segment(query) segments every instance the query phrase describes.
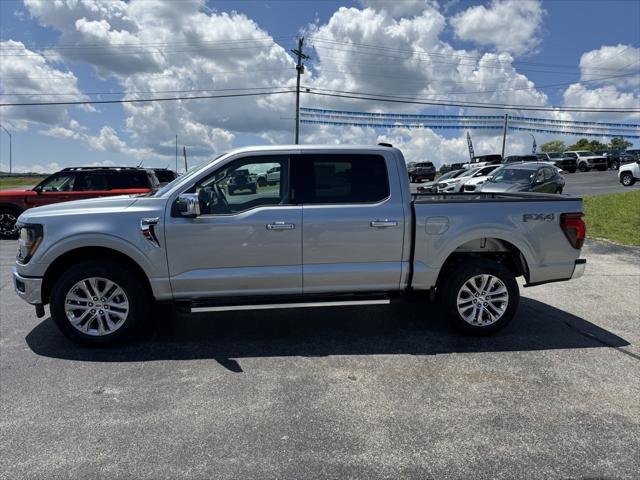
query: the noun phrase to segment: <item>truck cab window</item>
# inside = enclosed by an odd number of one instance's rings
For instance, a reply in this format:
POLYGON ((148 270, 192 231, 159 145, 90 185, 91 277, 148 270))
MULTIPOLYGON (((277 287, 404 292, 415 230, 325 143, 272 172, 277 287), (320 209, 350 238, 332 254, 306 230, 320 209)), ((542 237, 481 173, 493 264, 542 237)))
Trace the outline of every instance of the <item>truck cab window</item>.
POLYGON ((198 195, 201 214, 232 214, 263 206, 284 205, 289 204, 288 158, 284 156, 269 156, 267 157, 250 157, 234 161, 217 170, 198 182, 186 193, 194 193, 198 195), (278 175, 273 175, 276 170, 278 175))

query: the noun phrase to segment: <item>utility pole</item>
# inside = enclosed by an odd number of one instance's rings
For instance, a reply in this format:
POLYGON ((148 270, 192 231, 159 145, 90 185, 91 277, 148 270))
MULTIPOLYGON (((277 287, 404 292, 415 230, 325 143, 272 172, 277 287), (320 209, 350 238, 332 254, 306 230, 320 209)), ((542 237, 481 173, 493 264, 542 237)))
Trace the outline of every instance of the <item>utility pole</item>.
POLYGON ((176 135, 175 142, 175 171, 177 174, 178 170, 178 135, 176 135))
POLYGON ((1 128, 6 132, 9 137, 9 174, 13 173, 12 172, 12 136, 10 132, 2 125, 0 123, 0 128, 1 128))
POLYGON ((508 114, 505 114, 504 123, 503 135, 502 150, 502 157, 504 160, 505 148, 506 138, 508 126, 508 114))
POLYGON ((296 97, 296 107, 295 130, 295 144, 299 144, 299 136, 300 114, 300 78, 304 71, 304 66, 302 62, 303 59, 308 59, 309 57, 303 53, 304 37, 298 37, 298 48, 290 51, 295 54, 297 58, 296 68, 297 72, 296 97))

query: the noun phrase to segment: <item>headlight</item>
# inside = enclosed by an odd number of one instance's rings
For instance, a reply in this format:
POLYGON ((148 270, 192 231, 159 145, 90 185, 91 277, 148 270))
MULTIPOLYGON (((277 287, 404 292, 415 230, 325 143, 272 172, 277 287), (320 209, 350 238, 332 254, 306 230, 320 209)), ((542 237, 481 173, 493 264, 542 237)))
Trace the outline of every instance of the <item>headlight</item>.
POLYGON ((42 241, 43 233, 42 225, 36 224, 29 225, 20 225, 19 246, 19 250, 17 258, 18 262, 25 264, 29 262, 35 252, 42 241))

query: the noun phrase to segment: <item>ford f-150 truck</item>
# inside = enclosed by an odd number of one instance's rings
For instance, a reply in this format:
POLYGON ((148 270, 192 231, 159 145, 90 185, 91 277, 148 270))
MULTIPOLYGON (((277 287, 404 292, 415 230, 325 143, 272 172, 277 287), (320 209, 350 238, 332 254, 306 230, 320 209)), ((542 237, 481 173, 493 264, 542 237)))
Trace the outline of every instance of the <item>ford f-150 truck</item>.
POLYGON ((122 340, 142 330, 154 306, 166 302, 192 312, 388 303, 403 294, 439 298, 455 326, 471 334, 488 334, 506 325, 515 315, 519 299, 518 276, 529 286, 582 276, 586 260, 578 258, 585 234, 580 198, 541 194, 432 194, 412 196, 402 152, 390 146, 294 146, 238 148, 190 171, 148 196, 126 196, 79 201, 30 209, 19 216, 19 251, 13 275, 16 293, 35 307, 37 316, 44 316, 44 305, 49 303, 51 316, 63 333, 81 344, 101 344, 122 340), (280 166, 278 185, 258 186, 255 194, 228 192, 229 181, 237 170, 265 171, 280 166))

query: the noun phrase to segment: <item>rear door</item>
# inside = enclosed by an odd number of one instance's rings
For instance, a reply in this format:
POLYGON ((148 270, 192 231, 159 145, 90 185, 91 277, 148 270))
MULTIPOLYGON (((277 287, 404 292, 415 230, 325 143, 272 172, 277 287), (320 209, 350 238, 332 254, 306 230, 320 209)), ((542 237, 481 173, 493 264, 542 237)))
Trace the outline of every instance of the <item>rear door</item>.
POLYGON ((302 154, 293 161, 295 168, 294 185, 296 202, 303 205, 303 230, 302 241, 303 263, 303 293, 317 293, 394 290, 399 288, 402 266, 402 254, 404 235, 404 210, 399 181, 397 174, 389 175, 389 171, 395 172, 395 164, 381 155, 345 154, 302 154))

